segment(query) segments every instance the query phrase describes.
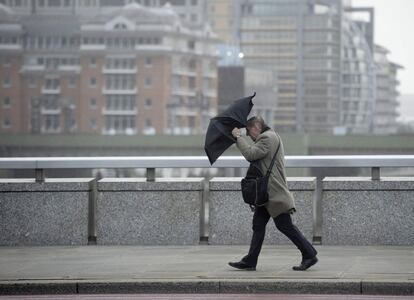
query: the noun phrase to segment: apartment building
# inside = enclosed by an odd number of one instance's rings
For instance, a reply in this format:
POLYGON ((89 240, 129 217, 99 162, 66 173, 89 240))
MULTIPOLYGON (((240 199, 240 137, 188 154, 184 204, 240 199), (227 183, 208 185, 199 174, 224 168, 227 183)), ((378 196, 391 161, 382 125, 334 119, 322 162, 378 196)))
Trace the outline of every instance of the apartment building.
POLYGON ((206 23, 207 1, 203 0, 0 0, 0 4, 2 4, 12 8, 17 14, 22 15, 38 14, 39 15, 61 15, 74 14, 82 18, 88 18, 95 15, 109 12, 115 8, 121 8, 127 4, 136 3, 148 7, 161 7, 168 3, 174 7, 182 22, 194 24, 203 25, 206 23))
POLYGON ((205 132, 210 118, 217 113, 217 57, 216 49, 217 37, 208 27, 190 28, 182 23, 180 16, 168 4, 162 7, 145 7, 136 3, 130 3, 87 18, 72 14, 53 15, 49 14, 18 15, 5 6, 0 6, 0 55, 1 59, 0 74, 2 81, 0 96, 2 103, 0 114, 2 122, 0 131, 11 132, 69 133, 73 132, 103 134, 191 134, 205 132))

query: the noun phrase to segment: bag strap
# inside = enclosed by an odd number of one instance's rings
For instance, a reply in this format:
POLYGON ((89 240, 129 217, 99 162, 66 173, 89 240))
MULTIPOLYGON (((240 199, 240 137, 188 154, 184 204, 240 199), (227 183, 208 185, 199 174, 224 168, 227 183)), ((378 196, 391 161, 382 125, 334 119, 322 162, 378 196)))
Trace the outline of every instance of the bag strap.
POLYGON ((281 144, 281 140, 279 135, 278 134, 279 140, 279 144, 273 157, 269 168, 268 169, 266 173, 266 176, 269 177, 272 169, 275 162, 276 157, 279 150, 281 144))

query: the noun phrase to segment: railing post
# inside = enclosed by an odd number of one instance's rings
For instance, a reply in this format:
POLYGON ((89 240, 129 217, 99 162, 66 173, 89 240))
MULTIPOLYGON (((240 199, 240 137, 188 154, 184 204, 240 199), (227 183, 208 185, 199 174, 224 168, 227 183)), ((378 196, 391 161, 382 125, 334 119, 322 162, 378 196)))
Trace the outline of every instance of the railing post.
POLYGON ((209 228, 208 220, 209 218, 209 179, 204 178, 203 183, 203 190, 201 193, 201 199, 200 220, 200 244, 206 245, 208 244, 209 228))
POLYGON ((380 167, 372 167, 371 172, 371 176, 372 180, 380 180, 380 167))
POLYGON ((322 226, 323 218, 322 213, 323 209, 322 204, 323 184, 323 180, 324 176, 320 175, 317 175, 316 182, 316 188, 314 196, 313 207, 313 244, 317 245, 321 245, 322 243, 322 226))
POLYGON ((155 180, 155 168, 147 168, 146 178, 148 182, 154 182, 155 180))
POLYGON ((89 189, 88 210, 88 245, 96 245, 97 241, 96 228, 96 206, 98 193, 97 190, 97 182, 98 178, 94 178, 89 184, 89 189))
POLYGON ((35 181, 39 183, 43 183, 45 180, 45 174, 44 169, 35 169, 35 181))

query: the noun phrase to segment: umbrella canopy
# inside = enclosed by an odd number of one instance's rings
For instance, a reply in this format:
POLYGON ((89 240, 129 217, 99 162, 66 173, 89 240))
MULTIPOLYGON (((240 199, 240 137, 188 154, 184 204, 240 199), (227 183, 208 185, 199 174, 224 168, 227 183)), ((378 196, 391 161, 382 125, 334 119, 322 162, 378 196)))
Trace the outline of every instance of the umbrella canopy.
POLYGON ((207 130, 205 141, 205 145, 204 149, 212 165, 222 153, 233 144, 237 141, 232 135, 232 131, 235 127, 242 128, 246 127, 247 118, 253 106, 252 100, 256 94, 255 92, 253 95, 234 101, 226 110, 210 120, 209 126, 207 130))

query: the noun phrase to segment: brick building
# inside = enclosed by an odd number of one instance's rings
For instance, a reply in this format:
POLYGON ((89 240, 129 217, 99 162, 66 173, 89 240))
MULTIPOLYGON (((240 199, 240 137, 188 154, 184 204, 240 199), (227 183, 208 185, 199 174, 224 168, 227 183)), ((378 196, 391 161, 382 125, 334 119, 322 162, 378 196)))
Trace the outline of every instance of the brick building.
POLYGON ((201 133, 206 129, 209 120, 217 111, 217 68, 216 37, 208 27, 187 27, 181 21, 177 13, 167 4, 159 8, 142 6, 134 2, 124 6, 107 10, 92 17, 79 16, 75 14, 47 15, 34 14, 24 15, 14 14, 10 8, 0 5, 0 101, 0 131, 14 133, 60 133, 67 132, 109 134, 184 134, 201 133))

